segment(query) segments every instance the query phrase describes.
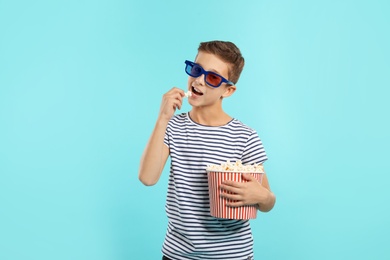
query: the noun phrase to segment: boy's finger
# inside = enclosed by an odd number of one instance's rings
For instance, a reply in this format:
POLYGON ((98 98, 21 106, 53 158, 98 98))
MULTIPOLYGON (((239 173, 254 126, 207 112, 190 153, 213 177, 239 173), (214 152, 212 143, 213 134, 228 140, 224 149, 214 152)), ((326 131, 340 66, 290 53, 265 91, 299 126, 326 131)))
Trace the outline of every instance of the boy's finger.
POLYGON ((258 181, 254 176, 248 173, 244 173, 243 175, 242 173, 242 177, 246 180, 251 181, 258 181))
POLYGON ((240 187, 242 186, 242 183, 236 181, 226 180, 222 182, 222 185, 225 185, 239 188, 240 187))
POLYGON ((229 195, 227 196, 232 196, 233 193, 235 195, 242 194, 242 190, 241 187, 236 186, 228 185, 221 184, 220 186, 221 192, 222 190, 221 195, 224 194, 229 195), (231 193, 226 193, 226 192, 230 192, 231 193))

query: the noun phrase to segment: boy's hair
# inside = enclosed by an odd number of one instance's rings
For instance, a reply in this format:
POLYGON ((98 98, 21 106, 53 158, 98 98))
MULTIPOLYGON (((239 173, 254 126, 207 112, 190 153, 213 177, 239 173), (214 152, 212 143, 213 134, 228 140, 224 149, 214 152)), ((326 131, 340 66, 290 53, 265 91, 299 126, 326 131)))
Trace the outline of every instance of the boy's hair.
POLYGON ((198 49, 198 53, 200 51, 216 55, 219 58, 230 65, 228 72, 228 80, 232 81, 235 85, 237 83, 244 66, 245 62, 243 57, 238 47, 234 43, 226 41, 210 41, 208 42, 201 42, 198 49))

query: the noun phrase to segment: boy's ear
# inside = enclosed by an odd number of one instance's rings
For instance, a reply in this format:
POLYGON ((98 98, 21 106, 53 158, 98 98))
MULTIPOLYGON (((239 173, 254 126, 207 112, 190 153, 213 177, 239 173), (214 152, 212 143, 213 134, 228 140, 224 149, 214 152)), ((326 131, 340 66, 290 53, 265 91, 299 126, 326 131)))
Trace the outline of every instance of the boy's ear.
POLYGON ((234 85, 232 86, 228 86, 225 91, 223 95, 222 94, 222 98, 225 98, 231 96, 236 90, 236 86, 234 85))

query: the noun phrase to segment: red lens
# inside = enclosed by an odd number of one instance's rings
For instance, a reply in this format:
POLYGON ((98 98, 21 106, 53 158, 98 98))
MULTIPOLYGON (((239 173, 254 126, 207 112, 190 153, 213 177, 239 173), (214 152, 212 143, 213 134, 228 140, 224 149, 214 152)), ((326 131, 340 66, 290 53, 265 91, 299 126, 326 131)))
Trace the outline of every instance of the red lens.
POLYGON ((217 86, 221 83, 222 79, 219 75, 209 72, 206 77, 206 82, 211 85, 216 86, 217 86))

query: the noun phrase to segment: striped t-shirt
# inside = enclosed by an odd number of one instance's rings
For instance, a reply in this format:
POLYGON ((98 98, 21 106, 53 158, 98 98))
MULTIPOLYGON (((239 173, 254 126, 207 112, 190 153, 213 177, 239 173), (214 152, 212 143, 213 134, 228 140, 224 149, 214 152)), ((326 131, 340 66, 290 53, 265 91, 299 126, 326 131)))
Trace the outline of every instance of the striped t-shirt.
POLYGON ((169 147, 171 162, 166 205, 166 211, 168 218, 168 227, 162 251, 165 256, 175 260, 186 259, 220 259, 226 260, 253 259, 253 241, 251 229, 248 220, 236 220, 215 218, 210 215, 206 167, 210 164, 220 164, 228 160, 232 162, 240 160, 245 164, 263 163, 267 157, 261 141, 256 131, 245 125, 235 118, 225 125, 216 127, 200 125, 196 123, 190 118, 188 113, 182 113, 173 117, 168 124, 165 136, 164 143, 169 147))

